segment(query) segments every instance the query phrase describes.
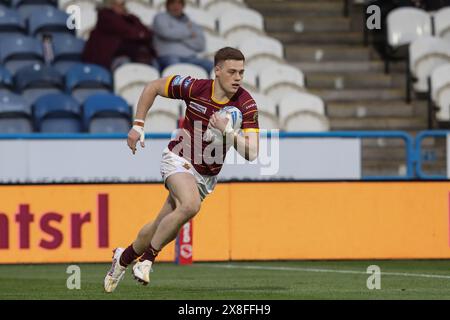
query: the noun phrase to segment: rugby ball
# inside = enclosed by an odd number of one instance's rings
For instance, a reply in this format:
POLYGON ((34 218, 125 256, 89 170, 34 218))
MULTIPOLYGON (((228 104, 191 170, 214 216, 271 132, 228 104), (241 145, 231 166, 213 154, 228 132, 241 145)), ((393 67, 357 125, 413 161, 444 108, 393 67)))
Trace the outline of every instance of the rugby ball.
MULTIPOLYGON (((242 123, 242 115, 241 111, 237 108, 233 106, 227 106, 218 111, 220 117, 228 118, 227 129, 231 128, 237 132, 240 130, 242 123)), ((204 140, 213 144, 219 145, 223 145, 223 137, 222 133, 218 129, 211 127, 211 124, 209 123, 204 135, 204 140)))

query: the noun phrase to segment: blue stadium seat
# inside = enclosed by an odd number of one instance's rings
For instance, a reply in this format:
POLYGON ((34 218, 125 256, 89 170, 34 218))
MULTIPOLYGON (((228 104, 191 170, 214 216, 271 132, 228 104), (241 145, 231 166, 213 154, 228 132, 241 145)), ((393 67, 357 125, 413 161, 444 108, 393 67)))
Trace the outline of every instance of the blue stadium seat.
POLYGON ((64 34, 55 34, 52 38, 53 49, 54 53, 54 58, 56 61, 61 60, 73 60, 80 61, 82 53, 85 45, 85 41, 76 37, 72 35, 64 34))
POLYGON ((35 65, 26 66, 20 69, 16 73, 15 78, 16 90, 20 92, 25 99, 32 104, 40 97, 49 93, 60 92, 63 90, 63 77, 55 68, 38 64, 33 64, 35 65))
POLYGON ((131 108, 124 99, 113 94, 96 94, 88 97, 83 106, 84 115, 83 118, 84 125, 88 132, 95 133, 126 133, 129 131, 131 122, 131 108))
POLYGON ((69 69, 77 63, 81 63, 81 56, 85 45, 85 41, 68 34, 53 34, 52 40, 53 48, 54 60, 52 63, 55 68, 62 74, 66 74, 69 69))
POLYGON ((17 71, 15 78, 16 80, 16 88, 20 91, 33 87, 52 87, 63 88, 63 77, 57 70, 52 67, 39 64, 33 64, 35 65, 26 66, 17 71))
POLYGON ((10 36, 4 36, 0 38, 0 53, 1 61, 6 68, 13 74, 20 68, 31 64, 43 62, 43 51, 41 43, 38 40, 31 37, 23 36, 14 37, 10 36))
POLYGON ((73 60, 74 61, 68 60, 59 60, 61 61, 56 61, 52 63, 52 66, 59 72, 64 75, 67 74, 70 69, 77 64, 81 63, 81 61, 77 61, 73 60))
POLYGON ((71 97, 65 94, 57 93, 42 96, 33 105, 35 126, 38 131, 48 133, 77 133, 82 131, 81 111, 81 107, 79 103, 71 97))
POLYGON ((41 35, 45 33, 63 33, 74 34, 74 30, 68 29, 66 24, 68 18, 68 14, 54 7, 46 6, 41 8, 39 7, 34 9, 29 16, 28 20, 29 34, 33 36, 41 35))
POLYGON ((73 94, 71 95, 81 103, 83 103, 87 97, 93 94, 100 93, 107 93, 112 91, 112 77, 110 72, 106 69, 98 65, 78 63, 68 70, 66 76, 66 88, 67 92, 73 94))
POLYGON ((6 1, 10 2, 12 7, 17 7, 25 5, 34 5, 38 4, 39 5, 46 4, 57 7, 58 1, 59 0, 8 0, 6 1))
POLYGON ((13 80, 11 74, 7 69, 0 65, 0 89, 8 89, 8 90, 12 89, 13 85, 13 80))
POLYGON ((27 20, 30 16, 35 10, 39 10, 48 9, 54 7, 54 6, 48 4, 38 3, 26 3, 28 4, 23 4, 17 7, 16 8, 17 11, 22 18, 22 19, 27 20))
POLYGON ((31 120, 32 111, 31 110, 31 106, 21 97, 15 94, 7 92, 0 92, 0 133, 28 133, 33 132, 33 126, 31 120))
POLYGON ((6 7, 0 6, 0 33, 19 34, 26 34, 25 23, 21 17, 16 11, 6 7))

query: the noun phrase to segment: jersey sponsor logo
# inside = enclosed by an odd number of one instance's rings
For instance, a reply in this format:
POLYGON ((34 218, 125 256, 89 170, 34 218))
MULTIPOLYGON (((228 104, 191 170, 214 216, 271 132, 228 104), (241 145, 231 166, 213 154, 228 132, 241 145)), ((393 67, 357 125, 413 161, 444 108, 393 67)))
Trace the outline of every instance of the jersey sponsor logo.
POLYGON ((256 111, 253 116, 253 121, 256 122, 258 121, 258 112, 256 111))
POLYGON ((191 78, 187 79, 186 79, 183 84, 183 87, 186 88, 190 85, 189 84, 194 80, 191 78))
POLYGON ((173 86, 177 86, 183 84, 183 80, 184 81, 189 77, 185 76, 183 77, 179 75, 175 77, 173 81, 173 86))
POLYGON ((180 84, 182 80, 182 77, 179 75, 177 75, 173 80, 173 86, 176 86, 180 84))
POLYGON ((247 110, 253 107, 257 107, 256 103, 253 103, 247 106, 246 107, 245 109, 247 110))
POLYGON ((207 109, 206 107, 201 105, 194 102, 190 102, 190 107, 195 110, 204 114, 206 114, 207 109))

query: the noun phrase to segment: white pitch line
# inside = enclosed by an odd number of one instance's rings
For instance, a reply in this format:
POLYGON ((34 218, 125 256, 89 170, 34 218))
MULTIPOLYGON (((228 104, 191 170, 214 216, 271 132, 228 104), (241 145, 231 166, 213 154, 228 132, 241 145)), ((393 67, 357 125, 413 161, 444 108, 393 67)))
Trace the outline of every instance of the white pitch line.
MULTIPOLYGON (((371 274, 363 271, 349 270, 322 269, 320 268, 312 268, 290 267, 279 267, 259 266, 239 265, 227 264, 223 265, 219 264, 203 263, 196 266, 207 266, 216 268, 233 269, 240 269, 263 270, 288 271, 312 272, 325 273, 331 273, 354 274, 371 274)), ((397 276, 408 277, 433 278, 440 279, 450 279, 450 276, 444 275, 427 274, 411 273, 389 272, 385 272, 381 271, 381 275, 397 276)))

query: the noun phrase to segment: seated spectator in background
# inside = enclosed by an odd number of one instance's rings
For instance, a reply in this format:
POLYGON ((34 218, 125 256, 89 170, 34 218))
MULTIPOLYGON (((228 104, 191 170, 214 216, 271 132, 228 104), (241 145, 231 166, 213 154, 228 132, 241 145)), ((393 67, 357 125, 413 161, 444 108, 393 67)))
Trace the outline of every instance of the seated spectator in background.
POLYGON ((205 39, 202 28, 190 20, 188 16, 183 12, 185 0, 166 0, 166 6, 167 12, 163 12, 156 15, 153 22, 154 40, 156 50, 158 54, 158 61, 162 70, 168 66, 177 63, 189 63, 197 65, 204 68, 209 75, 213 67, 213 62, 196 56, 205 49, 205 39))
POLYGON ((92 31, 84 49, 82 60, 87 63, 93 63, 101 65, 109 69, 114 69, 124 63, 133 62, 149 64, 159 68, 156 59, 156 54, 152 44, 152 32, 146 26, 142 24, 138 17, 127 12, 125 5, 125 0, 105 0, 106 6, 98 10, 98 18, 96 26, 92 31))

